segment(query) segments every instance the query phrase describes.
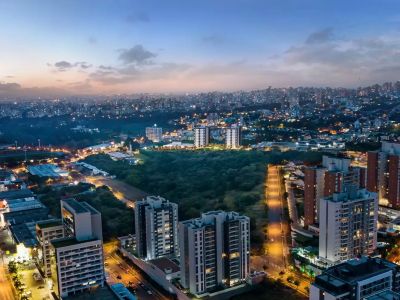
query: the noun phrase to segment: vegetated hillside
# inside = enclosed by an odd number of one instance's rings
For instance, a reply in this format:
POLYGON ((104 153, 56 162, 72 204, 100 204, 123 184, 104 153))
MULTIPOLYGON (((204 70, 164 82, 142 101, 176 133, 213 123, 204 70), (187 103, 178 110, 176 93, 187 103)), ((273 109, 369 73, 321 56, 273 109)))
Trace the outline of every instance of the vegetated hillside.
POLYGON ((321 159, 321 154, 301 152, 283 152, 241 151, 142 151, 141 156, 143 163, 136 166, 129 166, 124 162, 116 162, 110 159, 107 155, 101 154, 87 157, 85 161, 102 169, 122 180, 149 193, 162 196, 179 205, 179 219, 183 220, 195 217, 199 217, 202 212, 213 210, 223 210, 240 212, 250 217, 252 222, 252 243, 261 247, 263 239, 261 227, 266 223, 266 217, 264 199, 264 185, 266 173, 266 167, 268 163, 278 163, 285 159, 306 160, 316 161, 321 159))

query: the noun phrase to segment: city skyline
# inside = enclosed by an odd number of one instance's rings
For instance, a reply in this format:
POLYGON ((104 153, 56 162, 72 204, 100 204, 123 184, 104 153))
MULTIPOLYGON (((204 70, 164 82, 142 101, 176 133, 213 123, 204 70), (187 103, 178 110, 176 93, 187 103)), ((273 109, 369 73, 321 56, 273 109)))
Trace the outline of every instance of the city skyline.
POLYGON ((0 53, 0 97, 59 97, 71 95, 90 95, 128 93, 183 93, 188 92, 249 90, 269 87, 311 86, 353 87, 398 80, 400 45, 398 35, 400 27, 399 3, 394 0, 323 3, 316 1, 286 1, 282 4, 278 1, 204 1, 200 3, 172 1, 165 3, 154 1, 143 3, 136 1, 120 1, 112 4, 107 1, 86 2, 70 1, 42 1, 40 7, 36 3, 25 1, 5 1, 0 4, 0 33, 3 38, 0 53))

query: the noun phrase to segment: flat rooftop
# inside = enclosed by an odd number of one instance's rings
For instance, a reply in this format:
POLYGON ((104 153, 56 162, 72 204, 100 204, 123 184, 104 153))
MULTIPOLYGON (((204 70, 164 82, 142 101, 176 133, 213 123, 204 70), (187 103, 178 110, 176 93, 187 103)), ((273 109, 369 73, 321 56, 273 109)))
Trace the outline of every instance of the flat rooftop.
POLYGON ((41 221, 37 223, 37 226, 42 229, 47 228, 58 226, 64 225, 63 224, 61 219, 50 219, 52 220, 41 221))
POLYGON ((175 273, 180 271, 180 269, 178 265, 171 260, 165 257, 160 257, 162 258, 153 259, 148 262, 155 266, 162 271, 167 274, 170 273, 175 273))
POLYGON ((66 237, 68 238, 63 238, 50 241, 52 242, 50 243, 54 246, 52 247, 58 248, 70 246, 84 243, 99 240, 94 238, 92 239, 84 240, 80 241, 78 240, 74 237, 66 237))
POLYGON ((77 213, 85 213, 90 212, 83 204, 75 199, 71 198, 70 199, 66 199, 61 201, 65 203, 69 206, 77 213))
POLYGON ((28 171, 33 175, 41 177, 51 177, 56 178, 69 175, 67 174, 69 173, 65 171, 60 169, 57 165, 51 164, 41 164, 43 165, 28 166, 28 171))
POLYGON ((0 200, 8 200, 25 198, 34 196, 34 193, 28 189, 15 189, 17 190, 12 190, 0 192, 0 200))
POLYGON ((389 290, 387 290, 369 297, 365 298, 365 300, 400 300, 400 294, 394 292, 389 290))
POLYGON ((35 222, 44 220, 48 220, 49 210, 47 207, 42 207, 40 208, 36 208, 30 209, 11 212, 5 213, 3 214, 5 221, 11 224, 12 225, 30 222, 35 222))
POLYGON ((35 246, 38 244, 36 239, 36 235, 32 232, 26 223, 22 223, 24 224, 19 224, 10 226, 10 230, 14 240, 17 244, 23 243, 25 247, 30 248, 35 246))
POLYGON ((361 257, 363 258, 350 260, 341 264, 331 267, 326 270, 320 275, 316 277, 314 284, 323 288, 333 294, 339 295, 346 289, 345 287, 349 285, 354 285, 358 282, 373 276, 375 276, 398 268, 396 264, 390 262, 379 258, 375 258, 361 257))
POLYGON ((118 299, 110 289, 106 286, 103 287, 93 288, 92 287, 90 292, 84 292, 73 295, 64 298, 62 299, 69 300, 91 300, 95 299, 108 300, 116 300, 118 299))

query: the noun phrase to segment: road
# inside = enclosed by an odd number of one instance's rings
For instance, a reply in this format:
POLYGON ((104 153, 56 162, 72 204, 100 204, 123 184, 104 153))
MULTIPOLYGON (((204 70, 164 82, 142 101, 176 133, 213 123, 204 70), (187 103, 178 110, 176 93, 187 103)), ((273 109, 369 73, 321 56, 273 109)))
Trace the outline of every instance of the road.
POLYGON ((13 292, 13 288, 11 283, 11 279, 7 279, 8 273, 5 264, 4 265, 1 259, 0 260, 1 265, 0 274, 0 299, 3 300, 12 300, 16 299, 13 292))
POLYGON ((143 191, 128 184, 119 180, 105 177, 101 176, 86 176, 85 178, 87 182, 92 184, 96 186, 96 187, 106 185, 104 186, 108 186, 113 193, 116 198, 123 202, 128 206, 134 208, 134 202, 143 198, 149 195, 143 191))
POLYGON ((268 267, 267 272, 270 276, 276 279, 282 279, 283 283, 291 288, 296 290, 304 296, 308 297, 307 289, 310 284, 310 280, 304 277, 291 266, 288 260, 289 250, 287 239, 290 233, 290 226, 284 210, 285 204, 283 175, 281 174, 282 170, 280 166, 268 165, 266 187, 266 204, 268 207, 267 243, 266 248, 266 260, 265 262, 268 267), (298 286, 293 283, 298 282, 298 286))
POLYGON ((159 292, 149 281, 145 279, 141 273, 127 263, 123 258, 116 254, 115 249, 115 245, 109 244, 104 245, 105 263, 105 269, 108 274, 107 282, 110 284, 121 282, 126 286, 132 285, 135 289, 139 300, 150 300, 154 299, 167 300, 168 298, 159 292), (151 294, 148 293, 147 290, 151 290, 151 294), (121 278, 117 278, 118 275, 121 278), (142 286, 139 284, 142 283, 142 286))
POLYGON ((280 174, 280 167, 278 166, 269 165, 267 170, 266 197, 266 203, 268 207, 268 218, 267 233, 268 239, 266 248, 268 261, 267 262, 270 267, 269 270, 274 270, 276 274, 285 270, 287 265, 287 256, 289 252, 286 238, 289 231, 287 221, 284 217, 284 201, 282 185, 282 180, 280 174))

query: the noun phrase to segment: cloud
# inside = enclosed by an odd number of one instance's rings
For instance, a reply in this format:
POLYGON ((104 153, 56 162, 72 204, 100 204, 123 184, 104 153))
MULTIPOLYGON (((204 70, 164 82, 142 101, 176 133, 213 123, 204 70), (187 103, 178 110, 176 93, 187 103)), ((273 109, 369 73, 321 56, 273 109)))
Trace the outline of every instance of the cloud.
POLYGON ((92 72, 89 76, 91 80, 107 85, 120 84, 137 82, 152 81, 162 79, 167 79, 181 75, 186 71, 192 67, 188 64, 184 64, 172 63, 165 62, 167 63, 160 63, 152 65, 142 66, 137 66, 133 64, 128 65, 120 68, 104 69, 99 68, 94 72, 92 72))
POLYGON ((21 88, 21 85, 17 83, 12 83, 0 82, 0 94, 3 93, 7 93, 18 90, 21 88))
POLYGON ((68 71, 75 68, 79 68, 83 70, 84 70, 88 69, 92 67, 92 65, 88 63, 83 61, 79 62, 72 63, 67 61, 59 61, 53 64, 49 63, 47 63, 47 66, 52 67, 53 67, 56 72, 63 72, 68 71))
POLYGON ((150 19, 147 13, 143 12, 139 12, 137 13, 131 14, 126 17, 126 21, 129 23, 150 22, 150 19))
POLYGON ((93 45, 97 44, 97 39, 95 37, 91 36, 90 36, 87 41, 88 41, 88 43, 93 45))
POLYGON ((40 97, 47 98, 52 98, 62 96, 70 95, 71 92, 59 88, 51 87, 30 87, 28 88, 24 87, 18 83, 14 82, 0 82, 0 99, 32 99, 40 97))
POLYGON ((202 43, 212 45, 220 45, 225 43, 226 41, 227 40, 223 37, 219 35, 215 34, 211 35, 205 36, 201 39, 202 43))
POLYGON ((143 46, 139 44, 129 49, 121 49, 120 52, 118 59, 124 64, 136 64, 138 65, 151 63, 151 58, 153 58, 157 56, 155 53, 151 52, 143 47, 143 46))
POLYGON ((87 69, 92 67, 92 65, 87 63, 88 62, 78 62, 73 65, 76 66, 77 66, 81 68, 82 69, 87 69))
POLYGON ((62 72, 66 71, 72 68, 73 66, 74 65, 69 62, 65 61, 61 61, 54 63, 54 67, 55 67, 57 71, 62 72))
POLYGON ((323 43, 332 40, 334 36, 333 32, 333 28, 326 28, 319 31, 310 34, 306 40, 306 44, 323 43))

